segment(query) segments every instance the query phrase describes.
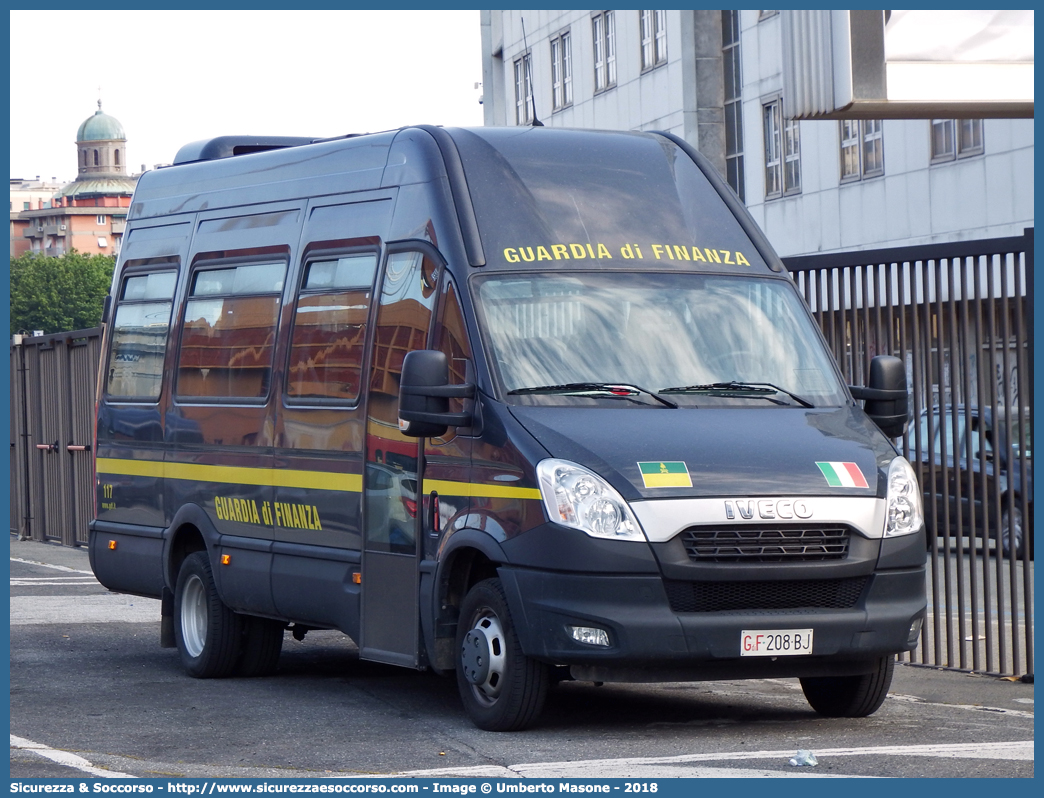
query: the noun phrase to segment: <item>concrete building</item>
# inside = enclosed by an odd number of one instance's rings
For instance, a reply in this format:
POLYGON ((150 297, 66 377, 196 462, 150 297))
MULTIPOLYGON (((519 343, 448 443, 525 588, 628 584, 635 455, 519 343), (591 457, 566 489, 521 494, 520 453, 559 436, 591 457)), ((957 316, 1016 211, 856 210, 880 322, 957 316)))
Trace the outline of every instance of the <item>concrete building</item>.
POLYGON ((53 177, 50 181, 42 180, 39 175, 34 179, 10 178, 10 227, 11 257, 18 257, 30 249, 31 239, 26 238, 24 234, 29 225, 29 220, 22 218, 23 212, 51 207, 52 198, 60 191, 64 184, 53 177))
POLYGON ((535 118, 549 126, 669 131, 686 139, 711 159, 740 196, 782 256, 1019 235, 1033 224, 1033 119, 796 121, 786 119, 780 13, 773 11, 488 11, 481 12, 485 120, 486 125, 527 125, 535 118))
POLYGON ((97 112, 79 126, 76 136, 78 177, 72 182, 56 189, 47 201, 39 197, 26 208, 16 211, 13 180, 12 193, 11 256, 30 251, 46 255, 61 255, 74 249, 85 254, 118 254, 136 178, 128 175, 125 132, 119 120, 102 112, 99 100, 97 112))

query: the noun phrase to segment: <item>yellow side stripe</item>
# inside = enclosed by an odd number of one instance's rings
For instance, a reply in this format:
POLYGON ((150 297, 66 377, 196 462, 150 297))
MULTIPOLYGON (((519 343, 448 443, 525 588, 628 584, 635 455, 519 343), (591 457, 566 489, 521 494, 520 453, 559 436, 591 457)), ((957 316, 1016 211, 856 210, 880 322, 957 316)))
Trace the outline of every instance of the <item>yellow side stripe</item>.
POLYGON ((327 490, 360 493, 362 489, 362 475, 311 471, 240 467, 123 459, 97 458, 96 471, 101 474, 148 477, 248 485, 327 490))
MULTIPOLYGON (((146 477, 248 485, 312 489, 362 493, 362 479, 360 475, 298 470, 271 469, 125 459, 97 458, 96 470, 100 474, 146 477)), ((451 496, 541 500, 540 489, 491 484, 470 483, 442 480, 424 480, 424 493, 435 492, 451 496)))
POLYGON ((538 500, 542 498, 539 489, 516 487, 504 485, 485 484, 425 479, 423 483, 425 493, 429 494, 433 491, 446 495, 485 498, 533 499, 538 500))

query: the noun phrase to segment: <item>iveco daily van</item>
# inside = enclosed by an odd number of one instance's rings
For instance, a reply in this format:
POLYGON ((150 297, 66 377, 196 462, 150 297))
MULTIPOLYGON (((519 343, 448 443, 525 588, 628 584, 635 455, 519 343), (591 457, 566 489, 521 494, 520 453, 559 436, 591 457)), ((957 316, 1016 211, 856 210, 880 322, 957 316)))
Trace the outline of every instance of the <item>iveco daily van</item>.
POLYGON ((910 466, 890 442, 907 424, 905 372, 897 358, 875 358, 868 386, 847 387, 802 299, 761 231, 703 156, 674 135, 520 128, 466 130, 416 127, 331 140, 223 137, 183 147, 172 166, 143 174, 133 197, 107 315, 97 406, 96 511, 90 534, 90 563, 110 590, 162 599, 161 644, 177 647, 187 673, 200 678, 274 673, 285 634, 337 628, 358 644, 360 658, 455 675, 467 714, 484 730, 517 730, 533 723, 557 680, 634 681, 798 677, 812 708, 826 715, 859 717, 876 711, 889 688, 895 655, 915 647, 925 609, 925 548, 920 491, 910 466))

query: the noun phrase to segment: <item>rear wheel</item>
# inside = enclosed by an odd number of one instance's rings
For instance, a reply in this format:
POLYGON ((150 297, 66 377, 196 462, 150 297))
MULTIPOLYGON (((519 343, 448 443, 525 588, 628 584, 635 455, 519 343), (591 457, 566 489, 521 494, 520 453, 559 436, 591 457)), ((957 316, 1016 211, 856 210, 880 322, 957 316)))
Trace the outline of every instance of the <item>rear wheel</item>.
POLYGON ((526 728, 537 718, 544 705, 550 680, 549 667, 523 655, 508 607, 503 588, 499 579, 487 579, 477 584, 469 591, 462 604, 457 633, 457 683, 466 712, 476 726, 489 731, 512 731, 526 728))
POLYGON ((283 622, 246 615, 243 619, 243 628, 242 651, 236 671, 238 676, 251 677, 270 676, 276 672, 281 651, 286 626, 283 622))
POLYGON ((190 554, 182 563, 175 591, 175 635, 182 662, 189 675, 199 678, 218 678, 230 675, 234 671, 241 651, 242 619, 221 601, 216 588, 208 556, 204 550, 190 554))
POLYGON ((892 680, 895 659, 893 654, 875 660, 873 671, 863 675, 831 677, 801 677, 800 682, 807 701, 816 712, 827 717, 866 717, 877 711, 884 701, 892 680))

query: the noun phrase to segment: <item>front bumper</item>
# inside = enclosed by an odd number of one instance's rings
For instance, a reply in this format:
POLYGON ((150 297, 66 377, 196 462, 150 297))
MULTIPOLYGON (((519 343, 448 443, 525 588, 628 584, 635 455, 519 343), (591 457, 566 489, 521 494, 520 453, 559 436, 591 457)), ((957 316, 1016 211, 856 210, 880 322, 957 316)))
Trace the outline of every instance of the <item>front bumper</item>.
POLYGON ((589 674, 595 680, 653 681, 665 672, 680 680, 774 676, 805 676, 865 672, 876 657, 912 649, 917 641, 910 639, 911 624, 926 611, 924 566, 877 571, 869 575, 854 605, 843 609, 797 609, 678 612, 672 610, 662 577, 655 575, 595 575, 500 567, 499 573, 506 590, 522 647, 527 655, 552 664, 575 666, 574 672, 589 674), (771 658, 740 656, 741 630, 796 629, 814 629, 812 654, 771 658), (589 626, 607 630, 611 644, 607 647, 589 645, 573 641, 568 626, 589 626))

